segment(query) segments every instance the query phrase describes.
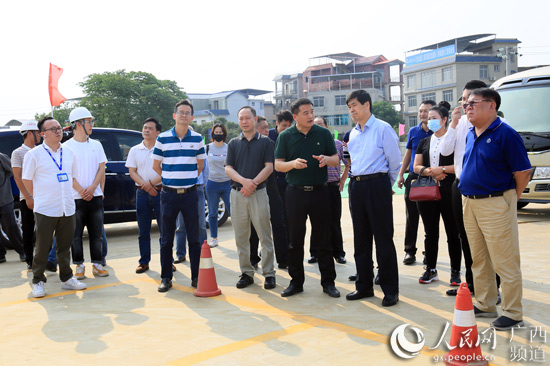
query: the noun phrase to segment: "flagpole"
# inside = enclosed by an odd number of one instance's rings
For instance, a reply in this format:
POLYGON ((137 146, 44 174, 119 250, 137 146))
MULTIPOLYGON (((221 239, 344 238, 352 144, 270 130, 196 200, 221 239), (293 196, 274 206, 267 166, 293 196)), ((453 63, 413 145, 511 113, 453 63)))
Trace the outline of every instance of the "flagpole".
POLYGON ((54 107, 52 104, 51 109, 51 116, 53 119, 54 115, 54 107))

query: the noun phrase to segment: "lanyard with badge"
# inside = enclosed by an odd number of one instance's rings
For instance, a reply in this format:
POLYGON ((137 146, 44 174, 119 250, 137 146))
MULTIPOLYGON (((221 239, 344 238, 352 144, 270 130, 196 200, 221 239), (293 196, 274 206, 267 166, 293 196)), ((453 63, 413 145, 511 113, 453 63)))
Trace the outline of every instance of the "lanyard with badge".
MULTIPOLYGON (((60 164, 57 164, 57 162, 53 156, 48 149, 44 146, 44 148, 48 153, 59 170, 60 171, 62 171, 62 147, 60 147, 60 164)), ((58 173, 57 176, 58 181, 60 182, 64 182, 68 181, 68 177, 67 173, 58 173)))

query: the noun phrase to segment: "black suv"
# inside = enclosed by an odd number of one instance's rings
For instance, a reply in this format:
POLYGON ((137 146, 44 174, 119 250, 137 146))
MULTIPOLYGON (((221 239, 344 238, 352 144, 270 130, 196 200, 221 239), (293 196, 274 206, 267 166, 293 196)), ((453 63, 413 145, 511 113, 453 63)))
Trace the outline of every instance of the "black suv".
MULTIPOLYGON (((102 144, 107 158, 104 209, 104 220, 105 224, 136 221, 136 206, 135 185, 129 174, 128 170, 125 166, 127 156, 131 148, 142 141, 142 136, 140 132, 129 130, 109 128, 94 128, 91 137, 102 144)), ((0 130, 0 152, 10 157, 12 152, 22 144, 23 140, 18 130, 7 130, 0 130)), ((218 214, 218 226, 223 225, 229 216, 221 199, 218 214)), ((16 217, 19 218, 19 190, 12 177, 12 189, 15 200, 16 217)), ((72 133, 69 128, 64 128, 63 142, 72 137, 72 133)), ((5 239, 0 234, 0 240, 5 239)))

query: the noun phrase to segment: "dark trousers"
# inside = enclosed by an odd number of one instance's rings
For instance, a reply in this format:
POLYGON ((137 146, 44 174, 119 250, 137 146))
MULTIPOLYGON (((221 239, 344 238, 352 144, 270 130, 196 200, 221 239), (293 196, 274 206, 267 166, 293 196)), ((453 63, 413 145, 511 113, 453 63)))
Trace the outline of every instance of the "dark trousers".
POLYGON ((459 179, 455 179, 453 183, 452 190, 452 204, 455 221, 461 243, 462 251, 464 256, 464 260, 466 271, 465 275, 466 281, 470 289, 473 290, 473 277, 471 268, 472 264, 472 257, 468 240, 464 225, 463 217, 462 196, 459 189, 458 190, 459 179))
POLYGON ((26 203, 26 200, 21 200, 20 203, 21 220, 23 235, 23 245, 26 257, 27 264, 32 264, 33 260, 34 242, 34 233, 35 225, 34 214, 33 210, 29 209, 26 203))
POLYGON ((173 257, 173 244, 178 214, 181 212, 186 229, 189 249, 189 254, 192 280, 198 279, 201 244, 199 240, 198 199, 198 195, 196 190, 181 194, 163 189, 161 192, 161 241, 160 246, 161 274, 161 278, 165 278, 172 279, 173 275, 172 269, 173 257))
MULTIPOLYGON (((282 264, 288 264, 288 257, 289 245, 287 228, 284 219, 284 208, 277 184, 274 177, 269 179, 266 185, 266 192, 269 198, 270 218, 274 244, 275 254, 277 263, 282 264)), ((258 255, 258 249, 259 239, 256 231, 251 222, 250 249, 250 259, 252 264, 260 263, 260 258, 258 255)))
POLYGON ((405 233, 404 248, 405 252, 415 256, 417 249, 416 245, 419 221, 419 212, 418 207, 416 202, 409 200, 409 196, 411 184, 413 180, 417 179, 418 176, 416 174, 409 172, 407 177, 404 183, 405 189, 404 197, 405 201, 406 211, 406 222, 405 233))
POLYGON ((418 206, 424 225, 426 234, 425 239, 425 244, 426 266, 432 269, 436 268, 438 256, 440 217, 442 217, 446 233, 451 267, 452 270, 460 270, 461 264, 461 245, 454 217, 452 203, 452 186, 440 186, 441 200, 437 201, 426 201, 418 202, 418 206))
POLYGON ((354 181, 352 186, 350 200, 354 201, 351 207, 354 236, 354 255, 357 271, 356 290, 363 293, 371 292, 373 288, 373 264, 372 255, 374 238, 376 249, 376 257, 379 269, 378 273, 383 292, 388 296, 399 293, 397 257, 393 239, 394 231, 393 222, 392 191, 389 176, 385 175, 363 181, 354 181))
POLYGON ((151 244, 150 235, 153 213, 156 218, 158 227, 161 228, 160 196, 160 192, 154 197, 150 195, 145 191, 137 188, 136 193, 136 213, 139 232, 138 235, 138 239, 140 255, 139 264, 149 264, 151 257, 151 244))
POLYGON ((304 241, 306 230, 306 221, 309 215, 311 226, 311 232, 313 247, 316 251, 318 258, 319 269, 321 273, 321 284, 324 288, 329 285, 333 285, 336 278, 336 272, 329 239, 330 227, 330 215, 328 203, 329 197, 328 188, 325 186, 319 189, 307 192, 293 187, 289 185, 286 191, 286 209, 288 221, 290 247, 288 259, 288 263, 289 267, 288 271, 291 278, 291 282, 297 286, 302 286, 305 280, 304 269, 304 241))
MULTIPOLYGON (((328 185, 329 196, 330 214, 331 221, 330 222, 330 240, 333 258, 341 257, 345 257, 345 252, 343 248, 343 239, 341 225, 341 219, 342 209, 340 189, 338 185, 328 185)), ((317 256, 311 238, 310 241, 310 252, 311 256, 317 256)))
POLYGON ((48 262, 48 257, 54 235, 56 240, 56 252, 59 269, 59 279, 64 282, 70 279, 73 274, 70 264, 70 251, 73 241, 76 223, 76 219, 75 215, 59 217, 49 217, 35 212, 36 230, 36 245, 34 257, 32 265, 33 273, 33 278, 32 282, 35 284, 41 281, 46 282, 47 278, 44 274, 45 269, 48 262))
POLYGON ((95 196, 89 202, 82 199, 75 199, 76 211, 75 215, 76 219, 76 225, 72 247, 72 255, 73 263, 78 265, 84 263, 83 240, 83 231, 85 226, 88 232, 91 262, 99 264, 102 263, 103 231, 104 216, 103 201, 102 196, 95 196))
MULTIPOLYGON (((14 202, 12 202, 2 206, 0 206, 0 221, 2 229, 6 234, 11 244, 16 252, 21 255, 24 251, 22 239, 21 234, 16 221, 14 213, 14 202)), ((0 257, 5 257, 6 251, 4 247, 0 243, 0 257)))

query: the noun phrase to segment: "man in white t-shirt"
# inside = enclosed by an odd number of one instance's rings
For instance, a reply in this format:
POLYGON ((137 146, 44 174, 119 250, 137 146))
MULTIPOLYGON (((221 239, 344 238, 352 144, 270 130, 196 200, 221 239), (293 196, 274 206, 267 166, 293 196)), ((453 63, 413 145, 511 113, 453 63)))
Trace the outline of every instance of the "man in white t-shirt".
POLYGON ((142 133, 143 141, 130 149, 125 166, 129 169, 130 177, 135 181, 136 187, 136 212, 139 231, 138 237, 140 256, 139 263, 135 273, 143 273, 149 270, 149 264, 151 257, 150 232, 153 211, 160 231, 161 227, 160 199, 161 177, 153 169, 153 161, 152 156, 156 140, 161 131, 161 124, 154 118, 148 118, 143 123, 142 133))
POLYGON ((77 107, 71 111, 69 118, 73 131, 73 137, 62 145, 72 148, 75 153, 76 169, 73 176, 72 186, 76 209, 76 225, 72 248, 72 256, 73 262, 76 266, 76 279, 85 279, 85 269, 82 236, 85 225, 88 231, 91 260, 93 264, 93 276, 104 277, 110 274, 102 267, 103 225, 103 215, 104 217, 102 184, 105 176, 105 165, 107 161, 103 148, 100 142, 89 138, 94 124, 93 117, 85 107, 77 107))
POLYGON ((70 250, 73 239, 75 227, 75 203, 71 188, 73 176, 76 167, 74 161, 74 152, 69 148, 63 147, 60 143, 62 136, 62 130, 59 123, 51 117, 46 117, 37 124, 41 135, 44 139, 44 144, 35 147, 26 154, 23 163, 22 180, 31 200, 32 198, 36 225, 36 246, 32 265, 33 275, 32 283, 33 287, 32 291, 33 297, 45 297, 44 283, 48 280, 44 274, 54 234, 57 242, 56 252, 59 268, 59 276, 62 283, 62 289, 75 290, 85 289, 86 285, 80 282, 74 277, 70 264, 70 250))

